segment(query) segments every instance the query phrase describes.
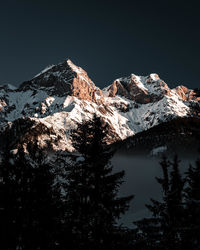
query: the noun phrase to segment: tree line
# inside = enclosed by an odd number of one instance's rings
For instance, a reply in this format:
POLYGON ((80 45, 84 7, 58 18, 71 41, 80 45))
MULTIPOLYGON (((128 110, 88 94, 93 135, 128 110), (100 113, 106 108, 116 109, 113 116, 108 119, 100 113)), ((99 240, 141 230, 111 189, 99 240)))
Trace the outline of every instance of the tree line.
POLYGON ((162 191, 162 202, 151 199, 151 203, 147 207, 153 216, 132 223, 135 227, 131 229, 119 224, 119 219, 129 208, 129 203, 135 196, 120 197, 118 192, 126 172, 114 172, 111 162, 114 153, 112 149, 106 145, 105 138, 109 128, 106 124, 102 123, 100 118, 95 116, 93 120, 81 124, 74 132, 72 138, 74 148, 78 150, 79 155, 69 156, 67 160, 54 164, 48 163, 42 153, 32 153, 31 159, 20 149, 14 159, 7 149, 1 162, 0 171, 0 197, 1 249, 10 250, 18 249, 22 250, 81 249, 128 249, 151 249, 200 249, 200 160, 196 160, 196 166, 190 166, 184 177, 180 172, 180 164, 176 156, 172 162, 163 157, 161 164, 163 176, 157 179, 162 191))

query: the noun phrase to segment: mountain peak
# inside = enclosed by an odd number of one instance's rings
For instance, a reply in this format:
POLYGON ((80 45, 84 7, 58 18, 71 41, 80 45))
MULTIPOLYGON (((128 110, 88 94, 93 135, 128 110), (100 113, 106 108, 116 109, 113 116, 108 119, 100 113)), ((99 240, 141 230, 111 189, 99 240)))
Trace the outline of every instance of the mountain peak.
POLYGON ((191 89, 189 89, 185 86, 181 85, 179 86, 178 86, 174 89, 173 90, 178 94, 181 99, 185 101, 189 101, 193 100, 198 101, 200 100, 200 97, 196 95, 195 91, 191 89))
MULTIPOLYGON (((65 62, 67 62, 67 64, 73 68, 73 67, 76 68, 81 68, 77 66, 72 62, 72 60, 68 58, 65 62)), ((61 64, 62 64, 62 63, 61 62, 61 64)))
POLYGON ((151 73, 149 76, 149 77, 152 81, 156 81, 160 80, 160 79, 159 75, 155 73, 151 73))
POLYGON ((134 74, 132 74, 128 77, 123 77, 116 80, 108 87, 109 95, 109 96, 113 97, 116 95, 120 95, 125 97, 131 100, 135 101, 139 103, 144 104, 157 101, 163 98, 165 94, 166 95, 169 95, 170 91, 171 91, 166 83, 160 79, 160 78, 157 73, 153 73, 148 76, 138 76, 134 74))
POLYGON ((45 68, 32 79, 39 78, 43 77, 48 78, 50 74, 51 76, 52 74, 56 77, 59 77, 60 75, 65 74, 66 77, 66 73, 69 73, 69 71, 75 72, 80 74, 80 73, 84 72, 86 73, 83 69, 75 65, 70 59, 67 59, 55 65, 50 65, 45 68))
POLYGON ((200 116, 200 109, 199 100, 195 91, 188 89, 183 85, 171 90, 165 82, 155 73, 145 76, 139 76, 132 74, 127 77, 117 78, 111 85, 104 89, 104 94, 93 82, 82 68, 77 66, 69 59, 58 64, 49 66, 31 80, 22 84, 19 88, 15 90, 11 87, 0 86, 0 136, 7 127, 8 131, 13 126, 13 135, 15 135, 15 131, 23 131, 23 136, 25 145, 32 142, 45 148, 49 142, 54 150, 69 150, 73 149, 70 140, 70 133, 76 128, 77 124, 92 119, 94 114, 100 116, 103 122, 109 125, 108 143, 125 139, 130 136, 177 117, 200 116))
POLYGON ((51 95, 67 96, 68 95, 77 97, 80 99, 91 101, 99 101, 103 98, 102 91, 96 87, 92 80, 88 76, 87 72, 80 67, 76 66, 70 59, 68 59, 58 64, 49 66, 42 71, 38 74, 31 80, 23 83, 20 87, 21 90, 26 90, 30 88, 37 89, 43 88, 51 95), (98 95, 98 98, 95 96, 98 95))

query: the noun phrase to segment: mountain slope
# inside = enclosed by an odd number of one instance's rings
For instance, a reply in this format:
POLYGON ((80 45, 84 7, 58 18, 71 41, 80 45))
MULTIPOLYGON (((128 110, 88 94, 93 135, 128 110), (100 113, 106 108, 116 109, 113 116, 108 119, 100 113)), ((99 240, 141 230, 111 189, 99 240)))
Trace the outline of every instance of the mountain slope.
POLYGON ((11 148, 13 149, 22 145, 26 146, 31 141, 37 144, 39 148, 43 148, 50 144, 51 149, 57 151, 61 150, 66 151, 72 151, 70 136, 71 132, 76 128, 78 124, 90 119, 96 114, 101 117, 102 121, 108 123, 110 128, 107 137, 107 143, 111 144, 117 141, 123 140, 138 133, 149 129, 164 122, 172 120, 178 117, 198 117, 200 112, 199 105, 199 99, 193 90, 190 90, 183 86, 179 86, 174 89, 170 89, 166 83, 156 74, 151 74, 145 77, 132 74, 128 77, 119 78, 106 88, 102 90, 96 87, 85 71, 75 65, 69 60, 56 65, 50 66, 37 75, 32 80, 22 83, 17 89, 9 85, 0 87, 0 121, 1 137, 10 131, 16 131, 10 134, 16 138, 11 148), (28 128, 25 132, 19 135, 20 124, 28 128), (27 136, 29 130, 35 131, 33 137, 27 136))
POLYGON ((145 131, 140 132, 135 135, 130 137, 123 141, 120 145, 116 145, 116 148, 120 148, 119 153, 132 154, 136 155, 142 153, 148 155, 158 155, 163 153, 163 152, 173 156, 176 152, 180 156, 182 155, 187 156, 192 155, 197 157, 199 153, 200 143, 200 119, 193 117, 188 117, 180 118, 180 117, 167 122, 164 122, 145 131))

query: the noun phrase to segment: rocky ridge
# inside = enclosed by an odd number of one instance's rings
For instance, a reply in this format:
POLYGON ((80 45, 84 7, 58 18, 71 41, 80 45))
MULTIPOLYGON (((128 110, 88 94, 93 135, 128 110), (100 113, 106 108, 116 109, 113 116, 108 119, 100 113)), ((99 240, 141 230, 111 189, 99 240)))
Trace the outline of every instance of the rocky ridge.
POLYGON ((124 139, 162 123, 178 117, 199 117, 199 98, 194 91, 182 86, 172 89, 156 74, 151 74, 148 76, 137 76, 132 74, 128 77, 119 78, 110 85, 102 90, 97 87, 82 68, 76 66, 69 59, 57 65, 53 65, 48 67, 32 79, 21 84, 18 88, 8 85, 0 87, 0 120, 1 138, 5 135, 5 131, 12 131, 12 135, 16 142, 11 145, 13 150, 21 145, 26 148, 29 143, 36 144, 41 149, 48 146, 54 151, 73 151, 70 138, 71 131, 76 128, 78 124, 91 119, 95 113, 101 117, 102 121, 109 124, 110 129, 107 138, 107 143, 112 143, 124 139), (21 125, 28 128, 19 133, 21 125))

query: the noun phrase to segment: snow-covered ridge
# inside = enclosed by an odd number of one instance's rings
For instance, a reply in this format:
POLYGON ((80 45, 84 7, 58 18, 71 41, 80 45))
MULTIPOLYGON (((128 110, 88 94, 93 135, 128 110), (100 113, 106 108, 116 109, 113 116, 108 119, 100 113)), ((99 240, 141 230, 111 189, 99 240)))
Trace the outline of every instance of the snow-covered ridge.
MULTIPOLYGON (((92 119, 94 113, 100 116, 104 122, 108 123, 110 127, 110 132, 108 135, 108 144, 118 140, 122 140, 137 133, 148 129, 163 122, 179 117, 197 115, 193 109, 194 104, 199 105, 199 99, 195 97, 195 93, 185 87, 181 86, 171 90, 163 80, 161 80, 157 74, 151 74, 148 76, 137 76, 132 74, 128 77, 119 78, 102 91, 98 89, 82 68, 76 66, 69 60, 57 65, 50 66, 37 75, 30 81, 24 83, 17 89, 10 87, 0 87, 0 130, 20 118, 24 119, 27 118, 33 119, 36 124, 42 124, 46 127, 53 130, 55 134, 48 138, 52 141, 55 135, 60 138, 58 143, 53 146, 55 150, 72 150, 70 135, 71 131, 76 128, 77 124, 92 119)), ((38 135, 38 143, 42 146, 47 138, 38 135)))
POLYGON ((38 74, 33 77, 36 78, 41 75, 43 74, 55 66, 56 65, 50 65, 48 66, 39 73, 38 74))

